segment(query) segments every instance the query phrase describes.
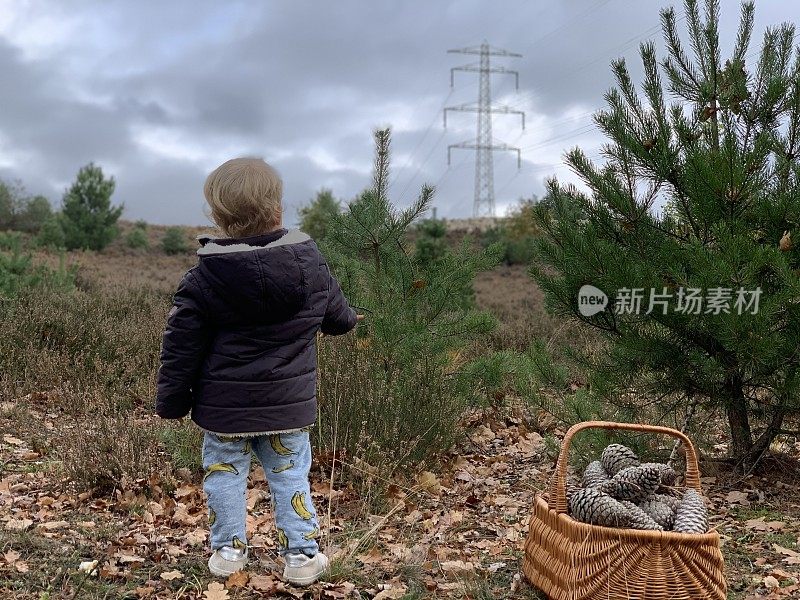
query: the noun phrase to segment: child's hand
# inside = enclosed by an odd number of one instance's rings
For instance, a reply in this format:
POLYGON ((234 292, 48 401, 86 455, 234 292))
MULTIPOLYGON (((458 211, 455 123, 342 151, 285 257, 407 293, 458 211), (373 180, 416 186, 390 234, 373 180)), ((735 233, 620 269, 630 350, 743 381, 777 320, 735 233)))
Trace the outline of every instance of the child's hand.
MULTIPOLYGON (((360 314, 356 314, 357 319, 357 323, 363 320, 365 316, 366 315, 360 314)), ((319 334, 320 338, 325 337, 326 337, 326 334, 322 333, 319 334)))

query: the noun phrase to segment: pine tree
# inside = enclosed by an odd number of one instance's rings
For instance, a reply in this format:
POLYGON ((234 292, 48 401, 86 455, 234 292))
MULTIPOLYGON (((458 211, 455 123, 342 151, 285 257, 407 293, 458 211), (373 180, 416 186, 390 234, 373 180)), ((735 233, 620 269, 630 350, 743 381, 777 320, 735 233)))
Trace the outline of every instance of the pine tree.
MULTIPOLYGON (((800 223, 800 54, 793 49, 794 27, 788 23, 767 30, 759 56, 748 53, 754 18, 754 3, 743 3, 738 34, 731 57, 723 62, 719 39, 719 1, 707 0, 702 12, 696 0, 684 2, 691 53, 683 47, 673 9, 660 12, 668 57, 659 64, 653 42, 641 44, 644 78, 641 97, 622 58, 612 63, 617 86, 606 94, 607 107, 594 118, 609 142, 603 147, 604 165, 598 167, 579 149, 570 150, 566 161, 589 189, 588 193, 553 180, 548 185, 553 211, 537 211, 537 219, 545 234, 539 246, 533 274, 545 291, 550 307, 602 332, 610 347, 604 359, 595 359, 594 388, 602 394, 627 389, 644 401, 646 395, 672 398, 675 409, 690 396, 725 414, 731 438, 730 452, 739 466, 752 467, 781 433, 787 416, 799 412, 800 253, 791 240, 800 223), (681 291, 693 288, 712 295, 730 295, 729 313, 704 303, 699 315, 676 310, 681 291), (608 293, 610 307, 592 316, 583 316, 578 305, 578 290, 588 283, 608 293), (647 290, 640 314, 612 309, 625 301, 624 288, 647 290), (649 290, 672 297, 666 315, 660 305, 647 314, 649 290), (752 304, 736 307, 739 291, 761 291, 757 313, 752 304)), ((755 294, 741 297, 751 303, 755 294)))
POLYGON ((351 452, 360 452, 358 445, 368 438, 385 452, 398 456, 398 461, 420 459, 450 443, 457 435, 457 423, 466 400, 456 394, 459 375, 458 351, 492 329, 494 322, 489 315, 464 307, 461 291, 469 287, 476 273, 497 264, 498 248, 478 252, 468 245, 426 264, 413 253, 407 236, 414 222, 429 208, 434 189, 424 185, 417 199, 407 209, 396 209, 387 197, 390 136, 388 129, 375 132, 377 150, 373 185, 345 207, 331 221, 321 248, 352 306, 367 318, 358 325, 356 345, 337 354, 337 347, 353 343, 350 335, 321 344, 320 395, 324 427, 337 427, 337 443, 351 452))
POLYGON ((105 178, 101 168, 91 163, 79 170, 76 180, 64 195, 61 217, 67 249, 81 249, 102 250, 118 235, 117 222, 123 211, 123 206, 111 207, 111 197, 115 188, 114 177, 105 178))
POLYGON ((429 209, 435 190, 430 186, 424 185, 418 198, 406 210, 396 210, 387 197, 390 135, 389 129, 375 132, 376 156, 373 187, 364 192, 331 221, 325 248, 340 269, 339 275, 351 301, 372 311, 371 325, 389 347, 399 348, 401 339, 417 348, 426 346, 421 340, 413 341, 415 335, 430 341, 430 351, 435 354, 438 349, 460 344, 474 332, 482 331, 491 323, 486 315, 463 310, 456 292, 471 282, 477 272, 490 268, 497 262, 498 248, 494 247, 482 252, 475 252, 466 244, 458 252, 446 253, 428 265, 408 251, 407 234, 412 224, 429 209))

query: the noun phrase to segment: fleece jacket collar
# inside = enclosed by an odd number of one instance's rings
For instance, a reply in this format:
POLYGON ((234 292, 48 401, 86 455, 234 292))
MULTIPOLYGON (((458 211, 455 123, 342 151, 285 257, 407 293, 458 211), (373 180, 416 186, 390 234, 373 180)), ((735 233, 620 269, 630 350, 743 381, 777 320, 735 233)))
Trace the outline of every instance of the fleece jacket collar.
POLYGON ((205 256, 255 251, 261 249, 302 243, 309 240, 310 236, 300 230, 280 230, 271 234, 249 238, 244 238, 237 240, 227 240, 204 237, 198 238, 202 246, 197 251, 197 256, 205 256), (286 232, 275 239, 275 235, 283 231, 286 232), (269 238, 273 238, 270 242, 269 238))

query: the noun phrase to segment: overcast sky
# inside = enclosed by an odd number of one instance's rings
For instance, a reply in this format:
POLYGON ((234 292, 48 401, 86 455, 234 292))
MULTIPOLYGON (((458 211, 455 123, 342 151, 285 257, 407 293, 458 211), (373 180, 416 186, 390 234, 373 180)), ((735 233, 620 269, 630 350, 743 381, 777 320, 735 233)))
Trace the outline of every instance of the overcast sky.
MULTIPOLYGON (((324 186, 346 201, 369 184, 373 150, 371 132, 377 125, 393 127, 392 199, 406 205, 424 181, 438 185, 435 204, 441 217, 470 216, 473 202, 474 152, 455 149, 451 166, 447 167, 447 145, 475 139, 475 113, 449 113, 447 130, 442 129, 442 106, 477 101, 477 75, 457 71, 453 90, 449 84, 449 68, 473 62, 478 57, 446 53, 447 49, 476 45, 482 41, 523 54, 522 58, 497 60, 495 64, 520 71, 520 91, 515 91, 512 76, 493 75, 493 100, 526 111, 527 130, 521 131, 518 116, 494 116, 495 140, 522 147, 523 168, 518 172, 514 153, 495 152, 495 189, 499 212, 520 197, 541 194, 546 177, 571 178, 561 159, 565 150, 578 144, 594 157, 603 139, 591 127, 591 112, 603 106, 603 94, 611 85, 609 61, 625 55, 635 73, 639 74, 638 43, 649 38, 660 39, 658 11, 666 2, 624 0, 496 1, 461 0, 216 1, 0 0, 0 179, 21 181, 31 193, 42 193, 58 205, 64 190, 81 166, 93 160, 118 181, 114 200, 125 204, 125 218, 170 224, 205 224, 202 184, 207 173, 224 160, 239 155, 261 156, 276 167, 284 178, 287 222, 295 221, 296 210, 324 186)), ((757 0, 756 43, 766 26, 784 21, 800 22, 800 3, 777 0, 757 0)), ((738 1, 723 0, 722 35, 730 43, 738 21, 738 1)))

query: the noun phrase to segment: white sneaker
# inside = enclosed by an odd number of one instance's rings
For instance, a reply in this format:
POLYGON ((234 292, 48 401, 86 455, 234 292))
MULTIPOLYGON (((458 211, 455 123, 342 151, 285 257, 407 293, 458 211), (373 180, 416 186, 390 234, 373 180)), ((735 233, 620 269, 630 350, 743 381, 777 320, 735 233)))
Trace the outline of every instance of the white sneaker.
POLYGON ((329 560, 323 553, 318 552, 312 559, 304 554, 287 553, 283 556, 286 564, 283 574, 283 578, 290 583, 297 586, 305 586, 317 581, 322 574, 327 570, 329 564, 329 560))
POLYGON ((236 549, 229 546, 225 546, 216 550, 212 555, 208 562, 209 569, 213 575, 227 577, 235 572, 243 569, 247 562, 248 555, 247 550, 236 549))

